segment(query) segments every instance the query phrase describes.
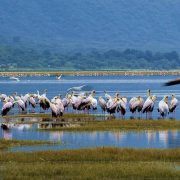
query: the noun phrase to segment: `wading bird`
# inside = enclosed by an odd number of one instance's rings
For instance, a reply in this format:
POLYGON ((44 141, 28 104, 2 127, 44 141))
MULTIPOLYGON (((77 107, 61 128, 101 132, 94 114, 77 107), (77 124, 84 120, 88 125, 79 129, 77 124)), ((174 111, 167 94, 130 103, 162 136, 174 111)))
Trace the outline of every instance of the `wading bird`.
POLYGON ((98 102, 101 108, 103 114, 105 115, 105 110, 106 112, 107 106, 106 101, 100 96, 98 100, 98 102))
POLYGON ((7 96, 8 95, 4 94, 0 93, 0 100, 3 101, 4 101, 7 96))
POLYGON ((119 98, 116 97, 116 95, 113 99, 109 94, 108 96, 106 92, 105 96, 107 99, 107 112, 111 114, 109 115, 113 115, 114 117, 114 113, 115 114, 119 104, 119 98))
POLYGON ((29 93, 27 94, 23 95, 25 96, 21 95, 20 97, 23 101, 25 104, 25 108, 27 108, 27 105, 29 97, 29 93))
POLYGON ((46 96, 47 91, 46 89, 42 95, 39 94, 39 91, 37 91, 37 97, 39 101, 40 108, 40 112, 41 112, 41 108, 44 110, 46 110, 50 108, 50 102, 48 98, 46 96))
POLYGON ((14 95, 14 99, 17 103, 19 111, 20 113, 20 111, 25 112, 26 109, 24 101, 21 99, 21 97, 17 95, 17 92, 15 92, 14 95))
POLYGON ((61 80, 62 76, 62 74, 58 76, 57 75, 57 80, 61 80))
POLYGON ((12 108, 14 103, 10 102, 6 102, 3 106, 1 112, 2 117, 3 116, 7 115, 7 114, 12 108))
POLYGON ((126 113, 126 110, 127 106, 126 108, 127 104, 127 98, 125 97, 120 97, 119 94, 116 94, 116 99, 117 97, 118 103, 117 112, 120 112, 122 118, 124 118, 124 117, 126 113))
POLYGON ((36 102, 35 97, 37 97, 33 94, 29 94, 29 99, 28 97, 29 104, 32 108, 31 113, 32 111, 32 113, 36 111, 34 110, 36 106, 37 103, 36 102))
POLYGON ((72 91, 82 91, 83 89, 86 85, 81 85, 83 86, 73 87, 69 88, 67 91, 67 92, 72 91))
MULTIPOLYGON (((62 116, 64 112, 64 107, 61 100, 60 96, 56 96, 53 98, 53 103, 52 101, 50 102, 55 104, 56 108, 56 116, 62 116)), ((50 106, 51 108, 51 105, 50 106)))
POLYGON ((15 80, 18 82, 21 80, 17 77, 11 76, 13 77, 11 77, 8 79, 15 80))
POLYGON ((175 116, 175 112, 177 105, 178 107, 178 99, 174 96, 176 95, 172 94, 172 98, 170 102, 169 111, 170 113, 174 113, 175 116))
POLYGON ((158 111, 162 117, 163 118, 165 118, 169 112, 168 101, 168 96, 164 96, 164 97, 159 103, 158 107, 158 111))
MULTIPOLYGON (((143 98, 140 96, 136 97, 131 98, 130 102, 129 100, 129 108, 130 112, 132 112, 133 115, 134 113, 139 112, 139 114, 142 110, 144 102, 143 98)), ((140 118, 140 113, 139 116, 140 118)))
POLYGON ((148 118, 152 118, 151 114, 154 108, 155 100, 156 100, 156 96, 153 95, 153 96, 148 97, 143 105, 142 112, 145 113, 146 113, 146 120, 148 118))
POLYGON ((65 108, 68 112, 68 106, 70 105, 71 101, 70 102, 71 96, 70 94, 66 94, 66 96, 62 99, 62 103, 64 107, 64 110, 65 108))

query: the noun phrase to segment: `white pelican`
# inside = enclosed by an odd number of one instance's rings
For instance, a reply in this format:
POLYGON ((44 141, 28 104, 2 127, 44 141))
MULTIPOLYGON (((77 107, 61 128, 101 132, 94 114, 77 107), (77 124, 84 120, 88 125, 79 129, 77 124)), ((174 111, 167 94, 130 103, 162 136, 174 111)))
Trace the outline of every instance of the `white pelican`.
POLYGON ((117 111, 121 111, 120 112, 123 119, 126 112, 126 110, 127 106, 126 108, 127 104, 127 98, 125 97, 119 97, 121 98, 117 98, 118 104, 118 105, 117 111))
POLYGON ((158 112, 160 112, 160 114, 163 118, 166 117, 169 112, 168 101, 168 96, 164 96, 164 97, 159 103, 158 108, 158 112))
POLYGON ((57 80, 61 80, 62 76, 62 74, 58 76, 57 75, 57 80))
POLYGON ((144 101, 142 97, 140 96, 136 97, 131 98, 130 102, 129 100, 129 108, 130 112, 135 113, 136 113, 137 110, 139 113, 142 111, 144 101))
POLYGON ((45 90, 44 94, 40 95, 38 90, 37 92, 38 94, 37 95, 38 101, 39 99, 40 109, 41 107, 44 111, 45 110, 49 109, 50 105, 50 101, 49 100, 46 96, 46 94, 47 90, 45 90))
POLYGON ((82 102, 85 97, 83 95, 75 96, 74 93, 72 93, 71 98, 70 98, 72 106, 74 110, 80 110, 80 106, 82 102))
POLYGON ((95 95, 95 91, 93 90, 89 96, 88 94, 88 96, 83 98, 79 107, 80 110, 84 110, 87 109, 87 110, 91 109, 92 106, 93 110, 96 110, 97 108, 97 101, 94 97, 95 95))
POLYGON ((107 108, 107 106, 106 101, 100 96, 98 100, 100 106, 102 110, 102 111, 104 114, 105 116, 105 112, 107 108))
POLYGON ((109 115, 116 113, 117 108, 119 104, 117 103, 119 103, 119 99, 117 97, 113 98, 110 96, 108 96, 107 107, 107 112, 111 114, 109 115))
MULTIPOLYGON (((156 98, 157 97, 153 95, 153 96, 148 97, 145 102, 143 106, 142 111, 144 113, 146 113, 146 118, 147 120, 147 115, 148 113, 151 114, 152 110, 153 111, 156 98)), ((148 117, 151 118, 150 116, 148 117)))
POLYGON ((29 97, 29 93, 25 94, 24 96, 22 95, 21 94, 21 99, 24 101, 25 105, 26 109, 27 108, 27 104, 29 97))
POLYGON ((1 101, 4 101, 7 96, 8 95, 4 94, 0 93, 0 97, 1 101))
MULTIPOLYGON (((34 110, 35 109, 37 102, 36 104, 35 95, 33 94, 29 94, 29 99, 28 97, 29 102, 29 106, 30 104, 34 110)), ((35 112, 33 109, 32 112, 35 112)))
POLYGON ((64 112, 64 107, 62 102, 60 96, 56 96, 54 99, 54 104, 56 105, 57 115, 58 116, 62 116, 64 112))
POLYGON ((21 80, 17 77, 11 76, 13 77, 11 77, 8 79, 15 80, 18 82, 21 80))
POLYGON ((52 117, 58 117, 58 109, 55 103, 53 103, 49 102, 50 107, 52 112, 52 117))
POLYGON ((24 112, 26 109, 24 101, 22 100, 20 96, 19 97, 16 92, 14 94, 14 98, 17 103, 19 110, 20 113, 20 110, 24 112))
POLYGON ((175 113, 176 108, 178 105, 178 99, 176 98, 174 94, 172 96, 171 102, 170 100, 169 112, 172 113, 174 112, 175 113))
POLYGON ((14 103, 10 102, 6 102, 3 106, 2 108, 1 115, 3 116, 7 115, 7 114, 12 108, 14 103))
POLYGON ((83 86, 73 87, 70 88, 66 91, 81 91, 83 88, 84 87, 87 85, 81 85, 83 86))

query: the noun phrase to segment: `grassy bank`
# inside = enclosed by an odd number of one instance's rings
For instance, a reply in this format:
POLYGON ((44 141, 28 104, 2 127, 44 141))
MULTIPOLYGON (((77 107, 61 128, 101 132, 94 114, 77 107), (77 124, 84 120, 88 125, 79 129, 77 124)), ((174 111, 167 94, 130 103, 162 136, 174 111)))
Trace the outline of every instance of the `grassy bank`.
POLYGON ((116 179, 125 178, 158 179, 170 179, 180 178, 180 149, 164 150, 152 150, 148 149, 144 150, 129 149, 107 148, 96 148, 98 149, 75 150, 69 150, 53 152, 45 152, 23 153, 12 153, 0 154, 0 173, 2 178, 7 179, 43 179, 47 178, 60 179, 116 179))
POLYGON ((74 131, 101 131, 120 130, 163 130, 176 129, 180 129, 180 121, 172 120, 103 120, 99 121, 95 120, 97 121, 91 121, 83 123, 79 123, 78 126, 73 125, 75 126, 62 127, 58 127, 58 122, 56 122, 54 127, 52 128, 45 128, 45 130, 50 130, 55 131, 59 130, 74 131))
MULTIPOLYGON (((38 117, 43 118, 50 118, 51 120, 53 119, 51 113, 30 113, 26 114, 22 114, 8 115, 2 117, 1 115, 1 118, 26 118, 31 117, 29 118, 34 117, 40 118, 38 117)), ((95 118, 96 116, 97 115, 83 114, 77 114, 67 113, 65 114, 61 117, 58 119, 60 120, 64 118, 69 118, 67 117, 72 118, 84 118, 88 117, 95 118)))
POLYGON ((1 117, 2 121, 5 120, 5 121, 10 119, 12 121, 17 124, 31 124, 35 123, 50 122, 56 122, 57 124, 61 122, 80 122, 86 122, 95 121, 98 116, 85 114, 65 114, 61 117, 57 118, 52 118, 52 115, 50 113, 46 114, 42 113, 33 113, 31 114, 25 114, 9 115, 1 117), (32 121, 31 122, 31 117, 34 120, 32 121))
POLYGON ((103 121, 104 117, 100 116, 84 114, 66 114, 63 116, 59 118, 52 118, 51 114, 20 114, 22 115, 17 115, 5 116, 1 119, 7 120, 5 119, 11 119, 13 123, 22 124, 26 124, 39 123, 43 125, 45 125, 52 122, 53 128, 48 128, 48 126, 45 126, 45 130, 57 130, 76 131, 96 131, 100 130, 101 131, 122 130, 157 130, 180 129, 180 120, 158 120, 132 119, 124 119, 126 120, 118 119, 112 119, 104 120, 103 121), (29 120, 33 117, 33 121, 29 120))
POLYGON ((60 74, 74 76, 95 76, 112 75, 149 75, 180 75, 180 71, 178 70, 165 70, 161 71, 145 70, 109 70, 91 71, 60 71, 54 70, 56 71, 35 71, 37 72, 31 71, 25 71, 5 72, 0 72, 0 76, 48 76, 50 75, 59 76, 60 74))
POLYGON ((53 144, 53 142, 47 141, 40 141, 24 140, 8 140, 0 139, 0 151, 6 149, 10 147, 17 146, 29 146, 38 145, 53 144))
POLYGON ((84 114, 66 114, 63 116, 59 118, 52 118, 51 114, 19 114, 21 115, 17 115, 5 116, 1 118, 5 120, 7 119, 11 119, 14 123, 20 124, 29 123, 29 124, 36 123, 44 124, 52 123, 53 125, 53 129, 46 126, 45 130, 56 130, 77 131, 95 131, 102 130, 100 131, 120 130, 161 130, 176 129, 180 129, 180 120, 158 120, 132 119, 124 119, 126 120, 118 119, 112 119, 104 120, 103 121, 104 117, 100 116, 84 114), (33 118, 33 121, 29 121, 31 120, 28 118, 33 118))

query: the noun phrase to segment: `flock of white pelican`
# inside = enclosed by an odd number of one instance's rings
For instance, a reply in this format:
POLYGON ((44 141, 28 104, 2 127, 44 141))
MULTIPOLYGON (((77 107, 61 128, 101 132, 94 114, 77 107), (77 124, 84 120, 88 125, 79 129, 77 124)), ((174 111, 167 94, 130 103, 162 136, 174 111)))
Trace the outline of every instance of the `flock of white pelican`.
MULTIPOLYGON (((19 95, 16 93, 11 94, 13 95, 0 94, 0 98, 2 103, 3 103, 1 113, 2 117, 3 116, 7 115, 16 105, 19 109, 19 113, 27 113, 27 111, 31 112, 35 112, 35 108, 40 108, 40 112, 44 112, 49 109, 50 109, 52 113, 52 117, 57 117, 61 116, 71 108, 77 113, 89 113, 89 110, 96 111, 98 104, 102 111, 103 115, 109 114, 113 117, 116 113, 120 113, 121 118, 124 118, 128 108, 134 118, 137 112, 141 118, 142 114, 146 114, 146 119, 152 118, 152 113, 154 109, 154 106, 156 102, 156 96, 152 94, 150 90, 147 90, 147 96, 145 99, 141 96, 133 97, 128 102, 127 98, 122 96, 118 93, 112 95, 108 94, 105 90, 103 98, 101 95, 98 99, 95 97, 96 93, 94 90, 90 92, 82 92, 76 91, 77 87, 74 88, 68 89, 68 92, 65 97, 60 96, 56 96, 51 99, 47 98, 47 89, 41 95, 38 90, 37 93, 28 93, 24 95, 19 95)), ((178 104, 178 100, 173 93, 170 101, 168 96, 164 96, 164 98, 159 102, 157 110, 162 118, 166 118, 169 113, 173 113, 175 116, 175 111, 178 104)))

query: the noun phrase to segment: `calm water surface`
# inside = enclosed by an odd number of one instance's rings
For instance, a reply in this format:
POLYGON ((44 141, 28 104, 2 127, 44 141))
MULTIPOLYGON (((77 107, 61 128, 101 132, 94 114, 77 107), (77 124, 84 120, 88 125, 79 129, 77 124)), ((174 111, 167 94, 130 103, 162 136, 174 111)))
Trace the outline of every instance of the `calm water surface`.
MULTIPOLYGON (((56 95, 60 94, 65 95, 68 88, 75 86, 86 85, 85 90, 89 91, 95 89, 97 98, 104 95, 104 90, 113 95, 114 93, 119 92, 122 96, 126 96, 128 100, 133 97, 141 95, 142 97, 146 98, 146 90, 151 89, 153 94, 157 95, 158 98, 156 102, 153 114, 153 118, 155 119, 159 117, 157 110, 158 101, 165 95, 175 94, 180 100, 180 86, 165 87, 163 84, 168 81, 179 77, 177 76, 101 76, 95 77, 83 76, 63 76, 61 80, 56 80, 56 76, 52 76, 48 77, 21 77, 20 82, 16 82, 6 77, 0 77, 0 92, 8 94, 15 92, 19 94, 24 94, 28 92, 36 93, 37 89, 42 92, 46 88, 48 91, 47 96, 51 98, 56 95)), ((42 140, 59 141, 63 142, 60 144, 46 146, 24 147, 11 148, 11 151, 23 151, 46 150, 68 149, 83 148, 104 146, 123 147, 148 148, 175 148, 180 147, 180 131, 155 131, 127 132, 117 131, 113 132, 111 131, 105 132, 101 131, 89 132, 69 132, 61 131, 63 132, 36 131, 38 124, 30 125, 17 125, 13 127, 8 131, 4 131, 0 128, 0 138, 11 139, 42 140)), ((180 107, 178 107, 176 113, 176 119, 180 120, 180 107)), ((126 118, 128 118, 132 115, 128 111, 126 114, 126 118)), ((100 113, 100 107, 98 110, 92 113, 100 113)), ((13 113, 17 113, 17 109, 15 109, 13 113)), ((37 113, 39 109, 37 108, 37 113)))
MULTIPOLYGON (((158 114, 157 109, 158 101, 165 95, 176 94, 177 98, 180 98, 180 85, 168 87, 163 86, 164 83, 168 81, 179 77, 177 76, 91 76, 62 76, 62 80, 56 80, 56 76, 48 76, 44 77, 20 77, 20 83, 9 79, 9 77, 0 77, 0 92, 8 94, 13 94, 11 93, 16 92, 19 94, 24 94, 29 92, 36 93, 38 89, 41 93, 45 89, 49 90, 48 91, 47 95, 50 99, 54 96, 59 94, 64 95, 66 94, 68 88, 75 86, 86 85, 85 90, 89 91, 94 89, 96 92, 96 97, 104 96, 104 89, 110 94, 114 94, 119 91, 122 96, 127 96, 128 100, 133 97, 141 95, 142 97, 146 98, 146 93, 147 89, 151 89, 153 94, 155 94, 158 98, 156 102, 155 109, 153 113, 153 118, 158 118, 158 114)), ((180 119, 180 107, 178 107, 176 113, 176 119, 180 119)), ((129 118, 131 115, 128 111, 126 114, 126 118, 129 118)), ((92 113, 100 113, 100 107, 98 110, 92 113)), ((18 112, 16 108, 15 113, 18 112)), ((0 108, 2 105, 0 102, 0 108)), ((37 112, 40 110, 37 108, 37 112)))
POLYGON ((104 131, 82 132, 78 132, 56 131, 37 131, 38 124, 25 124, 21 125, 16 124, 11 126, 10 130, 4 130, 0 129, 0 138, 8 139, 33 140, 41 140, 57 142, 62 142, 57 144, 52 145, 34 146, 29 146, 15 147, 10 149, 10 151, 32 151, 51 150, 74 149, 85 148, 104 147, 108 146, 115 147, 119 147, 142 148, 180 148, 180 131, 175 130, 155 131, 147 130, 149 131, 104 131))

